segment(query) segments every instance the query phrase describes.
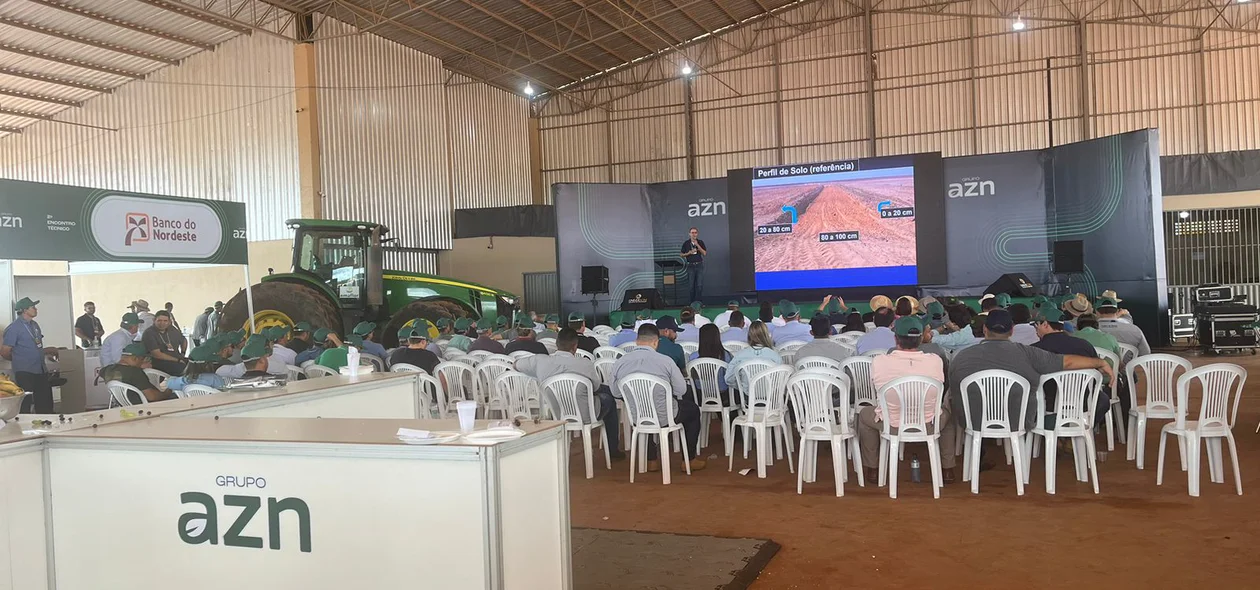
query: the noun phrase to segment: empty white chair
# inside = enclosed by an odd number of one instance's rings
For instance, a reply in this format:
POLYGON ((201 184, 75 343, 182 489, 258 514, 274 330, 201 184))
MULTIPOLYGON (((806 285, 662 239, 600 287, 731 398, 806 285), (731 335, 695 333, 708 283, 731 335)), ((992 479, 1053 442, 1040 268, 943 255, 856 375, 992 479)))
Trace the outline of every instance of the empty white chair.
POLYGON ((594 354, 597 360, 600 359, 617 359, 624 355, 625 351, 619 348, 606 346, 602 346, 595 349, 594 354))
POLYGON ((557 348, 555 338, 542 338, 537 340, 543 344, 546 349, 547 349, 549 354, 556 352, 557 348))
POLYGON ((360 366, 372 366, 376 372, 384 372, 386 367, 385 361, 381 358, 372 354, 361 353, 360 358, 360 366))
POLYGON ((594 355, 580 348, 576 349, 574 354, 576 357, 585 359, 593 362, 595 359, 594 355))
POLYGON ((698 358, 689 362, 687 366, 687 373, 693 384, 693 391, 696 395, 696 401, 700 411, 700 448, 707 448, 709 441, 709 433, 713 414, 717 414, 722 421, 723 449, 730 448, 731 415, 738 409, 734 405, 728 406, 724 405, 720 393, 726 383, 718 378, 728 366, 726 362, 711 358, 698 358))
POLYGON ((514 369, 513 362, 494 359, 488 359, 481 362, 476 368, 476 380, 475 399, 478 403, 483 415, 488 418, 491 412, 497 412, 505 418, 508 408, 495 393, 494 383, 498 376, 507 371, 514 369))
POLYGON ((684 441, 682 425, 675 422, 675 401, 670 384, 660 378, 643 373, 632 373, 622 379, 618 385, 633 425, 630 441, 627 445, 630 451, 630 479, 633 484, 635 471, 646 472, 648 442, 651 435, 659 438, 659 453, 663 484, 671 483, 669 439, 672 433, 682 453, 687 474, 691 475, 689 452, 684 441), (664 393, 666 416, 658 416, 654 401, 654 394, 657 390, 664 393))
POLYGON ((111 397, 111 408, 115 404, 125 407, 135 405, 141 405, 149 403, 147 399, 139 389, 120 381, 108 381, 106 385, 111 397))
POLYGON ((507 355, 514 360, 518 360, 524 358, 533 356, 537 353, 523 350, 517 350, 507 355))
POLYGON ((444 407, 442 417, 451 417, 455 412, 455 404, 459 401, 476 400, 477 380, 474 369, 467 364, 456 361, 445 361, 437 365, 434 370, 434 376, 439 378, 446 401, 438 404, 444 407))
POLYGON ((834 371, 842 375, 841 362, 827 357, 812 356, 797 359, 794 364, 797 371, 820 368, 834 371))
POLYGON ((1077 481, 1090 481, 1091 471, 1094 492, 1099 494, 1099 488, 1093 428, 1097 400, 1101 387, 1102 374, 1095 369, 1063 371, 1041 375, 1036 394, 1036 424, 1028 435, 1029 445, 1035 444, 1038 436, 1043 437, 1045 442, 1046 493, 1055 494, 1057 441, 1061 438, 1069 438, 1072 442, 1077 481), (1048 408, 1045 396, 1045 385, 1051 382, 1056 384, 1056 398, 1053 405, 1054 428, 1047 430, 1044 423, 1048 408))
POLYGON ((181 390, 175 392, 178 397, 182 398, 209 395, 221 392, 217 389, 209 386, 197 384, 188 384, 181 390))
POLYGON ((748 343, 741 341, 723 341, 723 348, 733 357, 736 353, 749 347, 748 343))
POLYGON ((1175 421, 1164 425, 1161 431, 1157 472, 1157 486, 1162 484, 1165 444, 1169 435, 1184 439, 1188 466, 1188 495, 1198 497, 1200 492, 1201 442, 1206 442, 1210 479, 1214 483, 1224 483, 1222 439, 1229 445, 1237 494, 1243 495, 1236 443, 1232 431, 1236 419, 1242 391, 1248 372, 1237 364, 1215 363, 1188 371, 1177 380, 1177 416, 1175 421), (1187 420, 1190 389, 1195 381, 1199 381, 1202 391, 1198 420, 1187 420))
POLYGON ((1110 407, 1105 425, 1107 437, 1107 451, 1115 451, 1116 430, 1120 430, 1121 442, 1124 443, 1124 419, 1122 415, 1119 394, 1119 376, 1123 374, 1119 356, 1106 349, 1095 347, 1095 351, 1098 357, 1106 361, 1113 370, 1113 374, 1118 378, 1111 384, 1110 407))
POLYGON ((143 370, 152 385, 156 388, 161 388, 162 383, 169 379, 170 375, 160 370, 149 368, 143 369, 143 370))
POLYGON ((871 375, 872 361, 870 357, 862 356, 852 356, 841 362, 841 368, 850 380, 853 396, 852 404, 856 413, 864 406, 874 406, 879 404, 871 375))
MULTIPOLYGON (((441 418, 446 415, 446 397, 440 380, 421 371, 417 370, 416 377, 421 388, 419 417, 426 418, 434 417, 441 418), (434 410, 437 412, 435 417, 434 410)), ((396 371, 397 364, 391 371, 398 372, 413 372, 411 371, 396 371)))
POLYGON ((864 478, 856 436, 852 422, 847 418, 838 422, 834 419, 837 414, 846 417, 850 415, 847 395, 841 395, 839 404, 833 407, 833 390, 848 391, 847 378, 815 370, 805 370, 795 374, 789 379, 787 387, 801 440, 798 462, 797 483, 798 494, 802 494, 803 482, 816 482, 817 468, 817 447, 819 442, 830 442, 837 498, 844 496, 844 483, 847 479, 847 460, 851 457, 858 477, 859 485, 864 486, 864 478))
POLYGON ((699 346, 698 342, 686 341, 678 343, 682 349, 684 353, 684 358, 688 357, 692 354, 698 352, 699 346))
MULTIPOLYGON (((1151 354, 1134 358, 1124 368, 1129 385, 1130 409, 1129 414, 1127 460, 1136 460, 1137 469, 1144 469, 1147 422, 1154 419, 1163 420, 1175 420, 1177 416, 1177 384, 1179 372, 1183 374, 1193 369, 1191 362, 1179 356, 1165 354, 1151 354), (1136 378, 1140 369, 1142 376, 1143 404, 1138 403, 1138 382, 1136 378)), ((1186 457, 1182 439, 1178 438, 1182 468, 1186 469, 1186 457)))
POLYGON ((532 420, 532 414, 529 401, 531 397, 536 400, 539 398, 537 391, 537 381, 531 376, 512 370, 506 370, 493 379, 493 389, 497 403, 493 406, 503 408, 503 418, 507 420, 532 420))
POLYGON ((550 377, 542 383, 543 398, 555 419, 563 421, 567 431, 580 433, 582 437, 587 480, 593 478, 593 454, 592 439, 594 430, 599 430, 603 438, 601 446, 604 451, 606 469, 611 469, 610 448, 603 421, 596 419, 595 396, 593 386, 589 379, 575 374, 564 373, 550 377), (582 409, 584 405, 588 419, 584 419, 582 409), (585 405, 581 400, 581 394, 585 394, 585 405))
POLYGON ((944 387, 941 382, 923 376, 908 376, 893 380, 879 390, 878 399, 883 416, 879 460, 879 485, 883 486, 887 480, 890 498, 897 498, 897 477, 902 445, 909 442, 926 442, 933 485, 933 497, 939 499, 942 482, 942 472, 939 448, 941 402, 944 394, 944 387), (898 432, 892 432, 891 418, 895 411, 899 419, 898 432), (928 393, 936 393, 934 402, 929 406, 928 393), (927 417, 929 408, 933 413, 930 429, 927 417), (890 409, 890 400, 897 405, 895 409, 890 409))
MULTIPOLYGON (((756 434, 756 453, 758 478, 765 478, 769 458, 767 454, 775 445, 775 435, 780 436, 787 449, 787 458, 790 471, 794 472, 792 464, 793 443, 787 428, 786 385, 793 372, 791 367, 779 364, 765 369, 750 377, 742 415, 733 420, 732 426, 741 429, 744 435, 745 451, 753 439, 749 434, 756 434)), ((728 460, 728 471, 733 470, 733 437, 727 448, 728 460)), ((740 367, 741 373, 747 364, 740 367)))
POLYGON ((1023 495, 1027 476, 1026 462, 1032 460, 1023 445, 1027 404, 1031 388, 1030 383, 1018 374, 1002 370, 985 370, 974 373, 961 381, 959 390, 954 395, 963 395, 965 445, 963 467, 963 481, 971 480, 971 493, 979 494, 979 462, 982 439, 989 438, 1005 441, 1013 456, 1015 463, 1018 495, 1023 495), (979 396, 980 415, 973 422, 971 400, 979 396), (1012 399, 1018 400, 1018 414, 1012 417, 1010 410, 1012 399), (978 429, 973 428, 973 423, 978 423, 978 429))
POLYGON ((424 371, 420 367, 407 363, 398 363, 390 366, 390 372, 399 373, 423 373, 424 371))
POLYGON ((286 365, 286 379, 289 381, 296 381, 305 377, 305 375, 302 368, 294 365, 286 365))
POLYGON ((312 379, 330 376, 335 376, 339 375, 339 372, 323 365, 314 364, 305 367, 304 372, 308 379, 312 379))

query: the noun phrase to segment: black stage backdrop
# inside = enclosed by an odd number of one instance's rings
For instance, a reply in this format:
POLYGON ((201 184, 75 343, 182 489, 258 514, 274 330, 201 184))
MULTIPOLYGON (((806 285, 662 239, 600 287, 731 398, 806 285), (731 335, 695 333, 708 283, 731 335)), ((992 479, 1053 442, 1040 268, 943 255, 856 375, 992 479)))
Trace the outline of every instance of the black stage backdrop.
MULTIPOLYGON (((1166 290, 1157 130, 1144 130, 1043 150, 945 159, 947 285, 922 286, 925 294, 976 296, 1003 273, 1022 272, 1047 293, 1082 292, 1095 296, 1105 289, 1116 289, 1152 341, 1166 341, 1166 290), (1051 275, 1050 254, 1057 240, 1084 240, 1086 272, 1066 278, 1051 275)), ((559 184, 552 186, 557 224, 558 267, 563 311, 591 312, 591 298, 580 294, 581 265, 608 265, 612 294, 600 297, 599 314, 618 307, 624 290, 660 284, 652 260, 676 256, 689 226, 697 226, 711 253, 705 275, 706 302, 720 302, 730 298, 729 236, 726 215, 726 178, 647 185, 559 184)), ((679 302, 687 296, 687 278, 679 276, 679 302)), ((781 294, 761 294, 763 298, 777 299, 781 294)))

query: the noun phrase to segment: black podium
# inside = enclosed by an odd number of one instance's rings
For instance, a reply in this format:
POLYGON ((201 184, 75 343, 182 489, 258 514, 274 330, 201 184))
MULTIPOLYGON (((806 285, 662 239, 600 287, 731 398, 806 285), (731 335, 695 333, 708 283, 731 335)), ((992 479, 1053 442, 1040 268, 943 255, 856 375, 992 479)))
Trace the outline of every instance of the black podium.
POLYGON ((663 297, 667 297, 666 302, 669 306, 674 306, 683 305, 679 303, 678 290, 678 282, 677 278, 678 270, 685 265, 676 258, 662 259, 654 261, 659 273, 658 288, 663 297))

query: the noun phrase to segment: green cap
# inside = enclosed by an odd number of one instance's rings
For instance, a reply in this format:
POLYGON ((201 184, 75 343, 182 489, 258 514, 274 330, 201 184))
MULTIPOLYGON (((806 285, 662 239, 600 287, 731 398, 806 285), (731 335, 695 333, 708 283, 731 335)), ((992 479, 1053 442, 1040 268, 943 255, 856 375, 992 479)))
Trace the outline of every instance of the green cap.
POLYGON ((533 328, 534 324, 533 320, 526 314, 518 314, 515 319, 514 326, 521 329, 528 328, 533 328))
POLYGON ((946 313, 943 305, 937 301, 933 301, 927 305, 927 312, 930 317, 934 319, 939 319, 945 317, 946 313))
POLYGON ((550 314, 546 316, 545 323, 558 324, 559 322, 559 314, 550 314))
POLYGON ((445 317, 441 317, 436 322, 436 327, 440 329, 445 329, 451 325, 451 320, 445 317))
POLYGON ((917 317, 911 316, 906 316, 897 319, 892 326, 894 333, 898 336, 920 336, 923 331, 923 323, 917 317))
POLYGON ((241 358, 246 361, 253 361, 264 357, 271 353, 266 336, 254 335, 250 337, 241 351, 241 358))
POLYGON ((122 316, 121 325, 128 326, 139 325, 141 322, 137 314, 132 312, 128 312, 122 316))
POLYGON ((573 312, 568 315, 568 321, 573 322, 584 321, 584 315, 579 312, 573 312))
POLYGON ((470 318, 462 317, 455 320, 454 325, 455 329, 461 332, 466 331, 473 322, 470 318))
POLYGON ((189 359, 194 362, 212 362, 220 360, 219 352, 223 346, 217 338, 211 338, 202 344, 193 348, 189 354, 189 359))
POLYGON ((220 301, 216 301, 214 305, 216 307, 220 307, 224 306, 224 302, 220 301))
POLYGON ((122 355, 127 356, 147 357, 149 354, 143 343, 135 342, 128 345, 122 350, 122 355))
POLYGON ((219 335, 224 346, 234 346, 241 343, 245 338, 245 334, 244 330, 236 330, 238 331, 227 332, 219 335))
POLYGON ((1044 304, 1049 302, 1049 298, 1044 295, 1035 295, 1032 300, 1032 305, 1035 307, 1040 307, 1044 304))
POLYGON ((634 317, 630 314, 623 314, 622 319, 620 323, 620 327, 625 328, 633 328, 636 322, 634 317))
POLYGON ((791 317, 799 315, 799 310, 795 304, 790 301, 784 300, 780 303, 780 314, 785 318, 791 317))
POLYGON ((352 334, 348 336, 345 342, 357 348, 362 348, 364 341, 363 337, 356 334, 352 334))
POLYGON ((264 330, 262 333, 268 341, 276 342, 287 336, 289 332, 289 328, 285 326, 274 326, 264 330))
POLYGON ((1049 306, 1044 306, 1039 309, 1035 319, 1038 321, 1049 322, 1057 322, 1061 321, 1063 314, 1058 310, 1049 306))
POLYGON ((365 336, 371 333, 378 326, 374 323, 365 321, 356 325, 352 331, 353 334, 361 336, 365 336))
POLYGON ((507 327, 508 323, 508 319, 504 316, 500 315, 495 318, 494 323, 494 327, 498 328, 502 328, 507 327))
POLYGON ((21 312, 28 308, 33 307, 39 304, 39 300, 32 300, 28 297, 24 297, 17 301, 14 306, 14 311, 21 312))
POLYGON ((314 337, 315 341, 319 342, 323 342, 327 340, 328 336, 334 332, 326 328, 321 328, 315 332, 314 337))
POLYGON ((1116 300, 1112 298, 1103 297, 1098 299, 1096 305, 1097 308, 1104 308, 1108 307, 1113 308, 1118 308, 1118 304, 1116 300))
POLYGON ((697 312, 701 311, 702 307, 703 307, 702 302, 698 301, 692 301, 689 307, 694 311, 697 312))
POLYGON ((1009 307, 1011 304, 1011 298, 1009 294, 1004 293, 1000 293, 995 296, 995 302, 998 307, 1005 308, 1009 307))
POLYGON ((209 313, 213 311, 213 307, 206 307, 204 310, 205 313, 209 313))
POLYGON ((423 319, 416 323, 416 324, 399 331, 399 337, 400 343, 410 339, 429 339, 429 323, 423 319))
POLYGON ((485 331, 492 330, 495 324, 495 320, 488 316, 483 316, 476 322, 478 331, 485 331))
POLYGON ((733 299, 728 301, 727 306, 730 307, 739 307, 740 304, 738 300, 733 299))
POLYGON ((291 331, 295 333, 312 332, 312 327, 310 323, 305 321, 302 321, 293 326, 291 331))

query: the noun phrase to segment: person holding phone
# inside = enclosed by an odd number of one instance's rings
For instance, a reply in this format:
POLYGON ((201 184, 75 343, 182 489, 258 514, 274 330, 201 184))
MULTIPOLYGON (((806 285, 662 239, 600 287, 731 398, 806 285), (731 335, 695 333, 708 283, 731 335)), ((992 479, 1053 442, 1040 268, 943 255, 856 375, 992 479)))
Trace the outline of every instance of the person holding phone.
POLYGON ((698 228, 692 227, 689 231, 689 238, 682 244, 680 252, 687 264, 688 273, 691 278, 691 283, 689 301, 700 301, 703 287, 704 263, 704 258, 707 254, 707 249, 703 240, 699 239, 698 228))

